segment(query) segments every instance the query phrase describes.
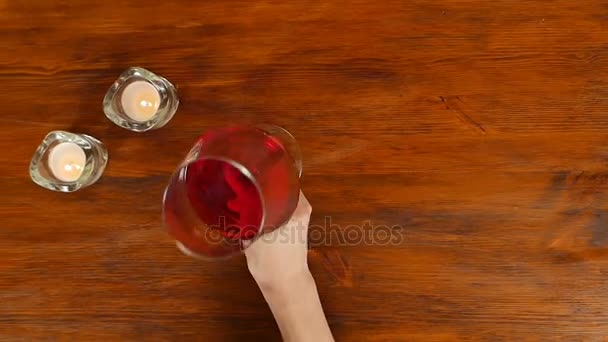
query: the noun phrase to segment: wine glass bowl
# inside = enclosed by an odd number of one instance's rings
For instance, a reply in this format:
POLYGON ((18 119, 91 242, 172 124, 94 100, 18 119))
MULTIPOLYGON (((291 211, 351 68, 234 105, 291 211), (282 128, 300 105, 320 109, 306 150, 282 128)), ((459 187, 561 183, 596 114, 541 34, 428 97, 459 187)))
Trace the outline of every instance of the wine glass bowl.
POLYGON ((168 232, 178 241, 178 245, 186 254, 204 257, 222 257, 240 253, 244 241, 253 239, 264 232, 272 231, 288 221, 296 207, 299 195, 299 176, 301 172, 301 159, 298 146, 291 134, 278 126, 264 125, 260 126, 233 126, 209 130, 201 136, 172 176, 165 190, 163 202, 163 219, 168 232))

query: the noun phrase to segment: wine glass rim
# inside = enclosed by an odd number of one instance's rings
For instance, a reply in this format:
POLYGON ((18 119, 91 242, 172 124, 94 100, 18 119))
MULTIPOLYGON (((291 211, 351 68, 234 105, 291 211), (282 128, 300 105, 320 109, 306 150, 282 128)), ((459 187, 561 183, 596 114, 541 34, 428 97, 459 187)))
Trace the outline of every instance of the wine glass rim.
MULTIPOLYGON (((201 160, 218 160, 229 164, 246 177, 250 181, 252 182, 256 189, 262 208, 262 215, 259 226, 257 229, 256 235, 246 241, 253 241, 263 233, 265 221, 266 221, 266 209, 261 188, 257 180, 250 170, 245 167, 244 165, 233 159, 220 156, 206 155, 199 158, 186 161, 178 166, 171 178, 169 183, 165 189, 163 197, 163 216, 164 212, 166 194, 169 186, 174 177, 177 176, 179 181, 185 181, 186 176, 185 172, 190 165, 201 160)), ((243 248, 243 238, 239 236, 239 242, 243 248)))
POLYGON ((301 156, 302 152, 297 140, 291 132, 285 128, 281 126, 273 124, 266 123, 258 124, 252 126, 263 131, 272 136, 279 139, 288 156, 292 159, 297 168, 298 178, 302 177, 303 168, 301 164, 301 156), (283 140, 272 133, 269 129, 276 129, 282 132, 291 140, 293 144, 291 147, 292 151, 288 150, 283 140), (291 155, 293 154, 289 152, 295 153, 297 155, 291 155))

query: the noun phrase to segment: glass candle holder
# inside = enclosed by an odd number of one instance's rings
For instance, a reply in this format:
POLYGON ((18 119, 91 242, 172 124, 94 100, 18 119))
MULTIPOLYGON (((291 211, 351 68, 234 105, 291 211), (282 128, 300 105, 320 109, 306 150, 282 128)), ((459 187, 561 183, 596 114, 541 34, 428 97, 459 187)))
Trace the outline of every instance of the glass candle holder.
POLYGON ((107 149, 100 141, 90 136, 62 131, 51 131, 46 136, 38 147, 31 161, 29 170, 31 178, 35 183, 50 190, 64 192, 72 192, 95 183, 101 176, 106 166, 108 159, 107 149))
POLYGON ((168 80, 145 69, 138 67, 131 67, 122 73, 119 78, 115 81, 106 94, 103 101, 103 109, 106 116, 117 125, 133 131, 140 132, 161 128, 169 122, 177 110, 179 103, 177 91, 173 85, 168 80))

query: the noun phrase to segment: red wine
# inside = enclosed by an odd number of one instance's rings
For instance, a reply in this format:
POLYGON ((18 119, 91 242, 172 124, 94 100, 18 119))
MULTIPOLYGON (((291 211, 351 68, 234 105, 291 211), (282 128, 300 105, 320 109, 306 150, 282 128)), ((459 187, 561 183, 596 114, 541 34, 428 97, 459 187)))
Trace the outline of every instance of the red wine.
POLYGON ((260 227, 263 213, 261 198, 254 182, 247 177, 234 166, 225 161, 214 159, 202 159, 194 162, 187 167, 186 178, 186 185, 189 200, 200 219, 213 229, 219 229, 223 236, 229 238, 251 239, 256 235, 260 227))
POLYGON ((297 204, 299 193, 299 182, 298 171, 294 161, 279 140, 263 130, 252 127, 230 127, 204 133, 190 153, 186 163, 174 174, 165 192, 164 207, 165 223, 170 233, 187 248, 196 253, 213 256, 233 253, 241 248, 239 241, 251 239, 263 231, 271 231, 283 224, 290 218, 297 204))

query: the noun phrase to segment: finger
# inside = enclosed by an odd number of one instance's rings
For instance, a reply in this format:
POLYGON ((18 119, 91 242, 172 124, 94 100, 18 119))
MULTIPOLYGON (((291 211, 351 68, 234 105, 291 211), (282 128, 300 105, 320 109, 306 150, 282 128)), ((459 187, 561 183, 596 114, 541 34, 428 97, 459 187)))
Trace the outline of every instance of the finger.
POLYGON ((245 250, 246 249, 253 243, 253 240, 242 240, 241 243, 241 249, 245 250))
POLYGON ((299 199, 298 204, 295 211, 294 212, 293 216, 299 216, 304 214, 309 215, 310 215, 312 211, 312 207, 302 191, 300 191, 299 199))

